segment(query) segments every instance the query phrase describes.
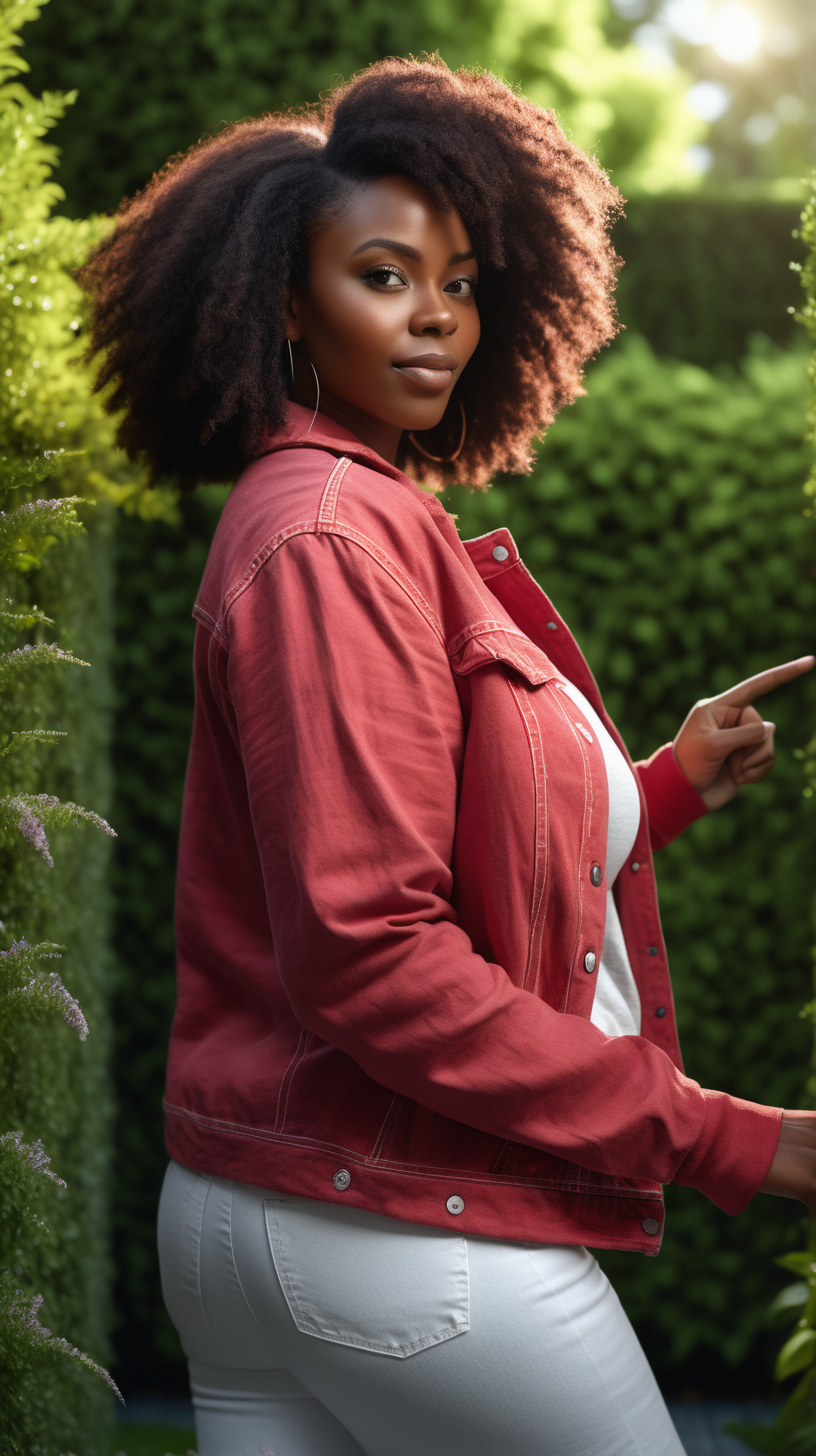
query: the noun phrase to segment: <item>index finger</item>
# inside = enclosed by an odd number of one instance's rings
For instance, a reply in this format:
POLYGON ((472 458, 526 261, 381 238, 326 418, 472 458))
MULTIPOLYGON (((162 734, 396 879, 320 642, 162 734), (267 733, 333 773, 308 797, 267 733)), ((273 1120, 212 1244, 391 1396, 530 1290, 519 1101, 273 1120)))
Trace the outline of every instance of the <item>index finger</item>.
POLYGON ((813 655, 807 655, 787 663, 776 666, 759 673, 739 683, 717 696, 715 700, 732 706, 743 707, 748 705, 757 697, 765 694, 782 685, 795 679, 812 668, 816 659, 813 655))

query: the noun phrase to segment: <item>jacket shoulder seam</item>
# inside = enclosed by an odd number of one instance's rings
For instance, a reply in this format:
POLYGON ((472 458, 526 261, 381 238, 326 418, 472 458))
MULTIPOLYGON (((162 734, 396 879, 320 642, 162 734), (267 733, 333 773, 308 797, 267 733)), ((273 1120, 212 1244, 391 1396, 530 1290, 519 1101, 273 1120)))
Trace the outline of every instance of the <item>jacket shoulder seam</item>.
POLYGON ((289 526, 272 537, 258 550, 246 570, 225 596, 222 613, 213 630, 225 646, 229 648, 229 636, 227 628, 227 615, 234 603, 251 585, 263 565, 293 537, 305 535, 332 535, 352 541, 373 558, 409 598, 444 646, 445 638, 442 625, 433 607, 413 580, 374 542, 352 527, 333 521, 321 521, 317 518, 289 526))

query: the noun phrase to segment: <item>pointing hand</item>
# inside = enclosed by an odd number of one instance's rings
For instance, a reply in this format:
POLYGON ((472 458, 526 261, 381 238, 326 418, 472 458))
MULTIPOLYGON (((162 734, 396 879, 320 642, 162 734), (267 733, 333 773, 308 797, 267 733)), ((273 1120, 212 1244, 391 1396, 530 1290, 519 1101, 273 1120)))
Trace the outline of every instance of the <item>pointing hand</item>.
POLYGON ((701 700, 692 708, 674 740, 673 751, 681 769, 700 794, 709 809, 719 808, 730 800, 743 784, 759 782, 769 773, 774 761, 774 724, 763 720, 752 704, 754 699, 798 677, 812 668, 816 659, 810 655, 762 672, 738 684, 716 697, 701 700))

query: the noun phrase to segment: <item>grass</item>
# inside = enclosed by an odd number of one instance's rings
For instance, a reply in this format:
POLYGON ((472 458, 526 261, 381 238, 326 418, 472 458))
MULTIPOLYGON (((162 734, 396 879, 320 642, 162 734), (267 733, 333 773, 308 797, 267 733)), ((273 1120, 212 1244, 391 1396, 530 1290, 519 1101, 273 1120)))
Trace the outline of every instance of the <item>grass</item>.
POLYGON ((117 1428, 114 1444, 111 1448, 111 1456, 185 1456, 188 1451, 195 1451, 196 1439, 194 1430, 172 1426, 144 1425, 122 1425, 117 1428))

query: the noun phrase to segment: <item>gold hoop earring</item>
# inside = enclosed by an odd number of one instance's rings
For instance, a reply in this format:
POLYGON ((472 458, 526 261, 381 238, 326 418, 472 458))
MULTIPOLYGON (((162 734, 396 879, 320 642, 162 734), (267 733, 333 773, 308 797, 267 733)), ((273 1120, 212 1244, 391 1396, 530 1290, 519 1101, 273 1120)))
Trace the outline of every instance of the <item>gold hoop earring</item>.
POLYGON ((462 426, 459 443, 455 451, 447 457, 439 457, 432 454, 425 449, 416 438, 412 431, 408 431, 408 438, 417 450, 424 456, 435 463, 450 463, 456 460, 461 453, 465 443, 467 430, 467 424, 465 410, 461 400, 457 400, 461 412, 462 426))

